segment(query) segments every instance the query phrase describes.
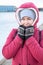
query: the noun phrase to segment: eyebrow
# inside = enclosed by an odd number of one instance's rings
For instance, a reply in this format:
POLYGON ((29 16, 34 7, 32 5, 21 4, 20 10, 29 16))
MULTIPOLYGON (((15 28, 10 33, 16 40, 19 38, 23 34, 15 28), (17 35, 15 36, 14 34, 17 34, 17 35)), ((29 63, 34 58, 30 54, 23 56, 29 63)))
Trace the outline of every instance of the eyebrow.
MULTIPOLYGON (((27 19, 31 19, 33 18, 27 17, 27 19)), ((21 20, 25 18, 23 16, 23 18, 21 20)))

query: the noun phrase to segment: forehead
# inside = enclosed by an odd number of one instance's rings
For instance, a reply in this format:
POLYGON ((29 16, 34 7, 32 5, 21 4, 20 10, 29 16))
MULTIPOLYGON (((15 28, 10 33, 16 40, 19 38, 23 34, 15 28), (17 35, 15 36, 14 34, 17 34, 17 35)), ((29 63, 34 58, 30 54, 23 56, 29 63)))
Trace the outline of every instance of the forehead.
POLYGON ((21 19, 33 19, 31 17, 25 16, 21 19))

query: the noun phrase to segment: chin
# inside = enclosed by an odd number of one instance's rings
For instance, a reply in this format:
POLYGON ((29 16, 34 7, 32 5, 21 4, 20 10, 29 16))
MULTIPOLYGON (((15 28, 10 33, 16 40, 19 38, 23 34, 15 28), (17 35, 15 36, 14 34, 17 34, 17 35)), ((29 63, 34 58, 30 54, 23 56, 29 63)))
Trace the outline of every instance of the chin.
POLYGON ((29 25, 23 25, 27 27, 27 26, 31 26, 29 25))

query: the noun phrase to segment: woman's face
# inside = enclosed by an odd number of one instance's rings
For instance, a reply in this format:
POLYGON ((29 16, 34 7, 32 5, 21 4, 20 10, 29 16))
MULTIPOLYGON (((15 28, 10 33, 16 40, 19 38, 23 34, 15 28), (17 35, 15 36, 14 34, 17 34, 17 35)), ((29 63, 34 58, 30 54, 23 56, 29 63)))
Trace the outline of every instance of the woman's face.
POLYGON ((33 22, 34 22, 32 18, 26 16, 22 18, 20 22, 20 25, 23 25, 27 27, 28 26, 32 26, 33 22))

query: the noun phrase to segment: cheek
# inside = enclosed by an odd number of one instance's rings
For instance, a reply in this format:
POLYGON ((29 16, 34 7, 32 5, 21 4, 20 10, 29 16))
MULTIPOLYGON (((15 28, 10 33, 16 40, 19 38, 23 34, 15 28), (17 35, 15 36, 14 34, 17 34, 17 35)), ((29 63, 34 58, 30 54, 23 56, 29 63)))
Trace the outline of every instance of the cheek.
POLYGON ((33 21, 29 21, 30 24, 33 24, 33 21))
POLYGON ((24 21, 19 22, 23 25, 24 23, 24 21))

